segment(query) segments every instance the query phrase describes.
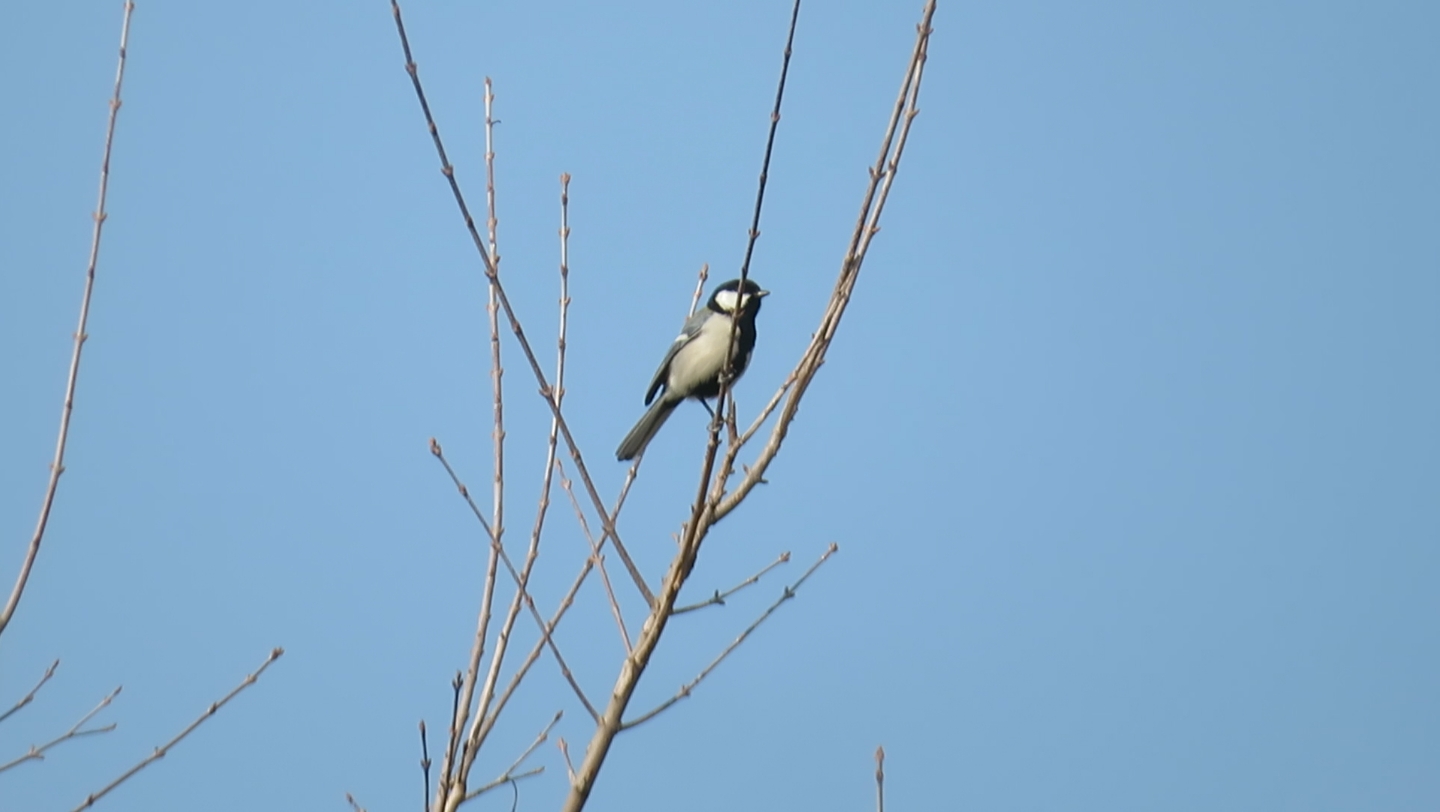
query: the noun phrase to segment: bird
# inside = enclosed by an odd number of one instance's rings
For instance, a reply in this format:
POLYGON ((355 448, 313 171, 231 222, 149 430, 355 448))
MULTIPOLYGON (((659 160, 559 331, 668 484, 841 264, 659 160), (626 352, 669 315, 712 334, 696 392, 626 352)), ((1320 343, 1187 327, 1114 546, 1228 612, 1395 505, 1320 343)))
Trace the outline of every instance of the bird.
POLYGON ((734 333, 736 339, 730 366, 729 381, 733 384, 747 369, 756 341, 755 323, 763 298, 770 293, 751 280, 742 281, 734 279, 717 285, 704 308, 690 317, 662 360, 646 394, 645 404, 649 407, 618 447, 616 455, 618 461, 631 460, 641 453, 677 406, 687 398, 699 400, 709 410, 705 400, 719 395, 728 341, 734 333))

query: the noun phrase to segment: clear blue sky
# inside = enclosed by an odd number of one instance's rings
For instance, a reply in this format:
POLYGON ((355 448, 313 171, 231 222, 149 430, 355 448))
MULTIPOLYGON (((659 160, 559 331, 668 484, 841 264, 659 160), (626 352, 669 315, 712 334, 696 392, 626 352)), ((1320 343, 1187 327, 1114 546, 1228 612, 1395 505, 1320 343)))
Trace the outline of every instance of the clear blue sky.
MULTIPOLYGON (((886 745, 891 808, 1002 810, 1434 810, 1440 801, 1440 94, 1440 7, 1423 3, 948 3, 941 3, 917 127, 848 318, 768 484, 710 538, 690 594, 730 585, 788 549, 797 561, 726 607, 676 620, 636 703, 648 707, 690 677, 833 540, 841 552, 690 699, 619 741, 594 796, 596 810, 873 809, 872 750, 886 745)), ((281 644, 289 654, 234 705, 104 803, 104 809, 343 810, 347 790, 374 812, 419 807, 417 720, 440 728, 473 631, 483 544, 425 444, 438 436, 476 492, 484 492, 490 456, 483 283, 411 95, 386 2, 142 3, 136 11, 107 228, 68 464, 50 534, 21 612, 0 643, 0 704, 8 708, 57 656, 62 670, 34 705, 0 727, 0 762, 61 730, 118 683, 117 730, 0 776, 4 810, 65 810, 166 739, 281 644)), ((482 196, 481 80, 496 79, 502 265, 515 303, 548 358, 555 305, 559 172, 572 172, 570 420, 607 495, 623 478, 609 453, 642 409, 643 388, 680 321, 701 262, 722 280, 739 269, 789 3, 409 3, 405 8, 422 74, 474 204, 482 196)), ((20 3, 6 10, 0 82, 0 575, 8 591, 43 490, 81 283, 121 3, 20 3)), ((804 8, 753 275, 772 291, 740 403, 755 409, 807 342, 834 276, 909 48, 921 3, 815 3, 804 8)), ((687 405, 653 445, 621 532, 657 581, 695 479, 704 412, 687 405)), ((519 354, 507 351, 513 538, 530 525, 547 421, 519 354)), ((497 774, 557 708, 577 759, 590 732, 583 713, 545 660, 476 771, 497 774)), ((598 590, 588 589, 561 641, 592 697, 607 695, 621 649, 598 590)), ((559 491, 539 599, 550 606, 584 545, 559 491)), ((520 809, 553 809, 565 786, 557 749, 537 753, 550 772, 521 786, 520 809)), ((509 809, 508 793, 476 808, 509 809)))

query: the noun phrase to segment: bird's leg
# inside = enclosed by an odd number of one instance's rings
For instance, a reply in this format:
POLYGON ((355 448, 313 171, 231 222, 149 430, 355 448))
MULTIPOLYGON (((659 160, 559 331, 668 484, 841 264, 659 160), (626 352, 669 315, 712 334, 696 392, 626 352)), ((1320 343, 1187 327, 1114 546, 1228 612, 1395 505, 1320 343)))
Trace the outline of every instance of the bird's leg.
POLYGON ((713 421, 715 418, 715 413, 706 400, 700 398, 699 402, 707 411, 713 421))

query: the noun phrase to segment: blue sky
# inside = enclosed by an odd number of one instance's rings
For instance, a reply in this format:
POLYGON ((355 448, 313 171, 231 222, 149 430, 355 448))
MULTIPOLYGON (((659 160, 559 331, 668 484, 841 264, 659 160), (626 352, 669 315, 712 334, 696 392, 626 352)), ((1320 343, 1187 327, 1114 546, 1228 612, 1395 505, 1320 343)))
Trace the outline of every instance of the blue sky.
MULTIPOLYGON (((1439 9, 1426 3, 941 4, 917 124, 850 313, 767 484, 711 536, 688 594, 729 586, 789 549, 796 560, 729 604, 675 620, 636 703, 657 703, 697 671, 833 541, 841 552, 690 698, 616 744, 591 809, 873 809, 873 749, 885 744, 891 808, 1018 810, 1422 810, 1440 806, 1440 362, 1439 9)), ((65 728, 118 683, 126 689, 102 718, 120 727, 0 776, 5 809, 65 810, 165 740, 282 644, 289 652, 259 683, 101 809, 344 809, 347 791, 375 812, 419 805, 417 720, 442 729, 451 675, 468 654, 483 558, 481 534, 425 448, 434 435, 477 492, 489 476, 489 390, 483 281, 410 93, 387 3, 151 3, 137 8, 93 318, 57 512, 24 604, 0 644, 0 706, 9 707, 58 656, 62 668, 34 705, 0 726, 0 762, 65 728)), ((549 357, 556 299, 558 174, 573 174, 568 416, 606 495, 625 473, 609 453, 640 412, 645 385, 682 317, 700 264, 724 280, 740 265, 789 7, 786 3, 408 3, 405 12, 422 74, 472 205, 483 195, 481 80, 495 78, 502 273, 530 334, 549 357)), ((0 573, 8 590, 42 496, 83 272, 121 4, 53 1, 9 9, 0 72, 0 573)), ((910 46, 920 3, 815 4, 803 8, 753 276, 771 290, 739 402, 753 411, 800 355, 828 295, 910 46)), ((704 411, 686 405, 653 444, 620 530, 642 567, 658 582, 697 472, 704 411)), ((506 349, 512 537, 522 536, 533 512, 548 419, 514 345, 506 349)), ((542 661, 476 769, 497 774, 555 712, 577 759, 590 730, 551 662, 542 661)), ((592 698, 606 696, 622 651, 600 591, 590 587, 559 639, 592 698)), ((585 544, 559 490, 536 599, 552 606, 585 544)), ((520 785, 520 809, 554 808, 565 788, 559 751, 547 744, 536 755, 548 773, 520 785)), ((505 793, 475 808, 508 809, 505 793)))

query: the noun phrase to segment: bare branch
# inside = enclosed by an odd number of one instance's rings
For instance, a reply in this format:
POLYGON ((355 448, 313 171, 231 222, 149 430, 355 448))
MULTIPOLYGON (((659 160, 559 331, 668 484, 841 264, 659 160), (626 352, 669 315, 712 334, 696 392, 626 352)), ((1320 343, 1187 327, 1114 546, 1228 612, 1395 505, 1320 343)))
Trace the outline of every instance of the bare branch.
POLYGON ((522 773, 515 772, 528 757, 543 743, 547 740, 550 732, 563 716, 563 711, 557 711, 551 721, 546 725, 529 746, 500 776, 491 782, 478 788, 464 796, 463 801, 468 801, 490 790, 502 785, 516 780, 543 772, 543 766, 532 769, 522 773))
POLYGON ((428 811, 430 807, 430 772, 431 762, 428 752, 428 741, 425 723, 422 719, 419 723, 419 732, 422 750, 422 758, 420 764, 422 771, 424 790, 424 805, 422 809, 428 811))
POLYGON ((697 283, 692 298, 687 318, 693 316, 698 307, 701 298, 703 294, 704 286, 708 278, 709 265, 705 262, 702 266, 698 274, 697 283))
POLYGON ((0 635, 4 632, 18 607, 40 548, 57 491, 59 479, 64 470, 64 457, 73 407, 83 345, 88 337, 86 332, 103 227, 107 214, 105 210, 112 148, 117 117, 120 105, 130 25, 135 3, 125 0, 117 68, 113 92, 109 105, 109 114, 99 179, 99 186, 85 281, 77 328, 75 334, 55 452, 50 468, 50 474, 34 532, 8 600, 0 612, 0 635))
POLYGON ((877 812, 884 812, 884 768, 885 752, 883 746, 877 747, 875 755, 876 767, 875 779, 877 791, 877 812))
MULTIPOLYGON (((748 277, 754 248, 760 234, 759 227, 768 177, 768 173, 781 114, 781 110, 801 0, 794 0, 792 12, 763 160, 758 182, 757 195, 739 280, 742 292, 748 277)), ((722 374, 714 412, 712 416, 710 445, 706 453, 701 497, 694 510, 691 525, 695 526, 704 510, 702 506, 705 484, 709 482, 719 430, 725 413, 727 400, 733 396, 731 389, 733 382, 727 375, 722 374)), ((730 370, 733 354, 738 347, 740 318, 731 321, 731 333, 722 370, 730 370)), ((720 487, 729 472, 722 472, 720 487)))
MULTIPOLYGON (((492 552, 501 556, 516 582, 517 588, 495 643, 467 740, 470 748, 463 760, 460 775, 464 780, 481 744, 476 736, 489 711, 508 647, 509 638, 522 601, 529 599, 526 589, 533 556, 527 557, 527 566, 524 575, 514 572, 503 546, 504 446, 503 398, 496 274, 491 274, 488 289, 488 315, 490 326, 491 370, 494 398, 494 467, 492 535, 492 552)), ((497 225, 494 172, 493 125, 492 107, 494 98, 490 78, 486 77, 484 95, 487 192, 487 219, 489 243, 489 267, 498 271, 500 259, 496 234, 497 225)), ((488 599, 481 612, 487 615, 491 609, 488 599)), ((493 591, 487 589, 487 598, 493 598, 493 591)), ((531 551, 538 551, 538 544, 531 547, 531 551)))
MULTIPOLYGON (((561 484, 568 496, 583 532, 591 548, 591 554, 601 575, 602 581, 613 616, 617 624, 620 635, 627 653, 633 649, 624 619, 611 583, 604 565, 604 558, 590 530, 588 522, 574 494, 571 481, 566 477, 561 466, 561 484)), ((561 465, 557 459, 557 466, 561 465)))
POLYGON ((786 551, 759 571, 735 586, 723 592, 716 590, 712 596, 704 601, 674 609, 671 614, 677 615, 693 611, 713 605, 724 605, 725 599, 747 587, 757 583, 763 576, 776 567, 789 562, 790 558, 790 552, 786 551))
POLYGON ((899 164, 912 122, 918 113, 918 98, 931 35, 935 1, 930 0, 925 7, 910 61, 875 164, 870 170, 870 178, 855 229, 830 301, 811 342, 790 377, 781 387, 782 391, 788 389, 788 396, 768 441, 733 492, 726 496, 723 488, 739 446, 731 445, 711 496, 716 500, 712 521, 718 521, 740 504, 753 487, 763 481, 764 472, 778 452, 805 392, 822 364, 849 302, 871 240, 879 230, 879 219, 899 164))
POLYGON ((557 745, 561 753, 566 766, 567 776, 573 786, 575 779, 575 771, 570 756, 567 741, 562 737, 557 740, 557 745))
POLYGON ((464 677, 456 678, 456 697, 446 752, 442 763, 440 797, 447 797, 451 786, 464 784, 462 771, 457 770, 458 749, 470 714, 475 688, 478 682, 480 662, 485 651, 499 557, 502 551, 489 524, 446 458, 439 443, 432 437, 430 441, 430 451, 438 459, 490 539, 490 548, 482 594, 476 633, 464 677))
POLYGON ((345 797, 353 812, 367 812, 365 808, 359 804, 351 794, 347 792, 345 797))
POLYGON ((52 740, 42 745, 32 746, 28 752, 4 764, 0 764, 0 773, 29 760, 43 760, 45 752, 62 742, 81 737, 110 732, 117 726, 113 723, 98 728, 82 729, 84 725, 102 710, 110 705, 112 701, 122 690, 118 687, 104 698, 91 710, 79 719, 69 730, 52 740))
POLYGON ((826 551, 794 584, 787 586, 780 596, 770 607, 739 635, 708 665, 692 680, 681 687, 676 694, 652 710, 633 720, 621 724, 620 730, 628 730, 653 718, 686 697, 712 672, 784 603, 794 597, 796 592, 805 581, 838 550, 838 545, 832 543, 826 551))
POLYGON ((506 784, 512 784, 521 779, 541 774, 545 769, 543 765, 523 772, 504 776, 484 785, 469 793, 462 800, 469 801, 489 791, 506 784))
MULTIPOLYGON (((510 682, 497 702, 486 727, 481 732, 481 739, 485 736, 498 718, 497 714, 505 705, 509 697, 522 681, 542 650, 549 645, 554 630, 573 603, 575 596, 593 568, 593 558, 587 557, 568 591, 562 599, 556 611, 542 629, 541 639, 537 640, 525 661, 512 676, 510 682)), ((563 660, 557 655, 557 660, 565 677, 592 718, 598 720, 598 713, 586 697, 563 660)))
MULTIPOLYGON (((651 611, 632 653, 623 663, 609 702, 586 749, 583 763, 572 781, 563 809, 567 812, 579 812, 585 805, 615 737, 622 728, 623 716, 639 680, 659 642, 682 587, 693 569, 700 544, 713 521, 713 506, 719 500, 706 498, 718 446, 720 425, 731 381, 722 378, 715 417, 712 421, 697 495, 690 519, 686 524, 677 555, 672 561, 656 599, 649 602, 651 611)), ((748 276, 749 263, 758 234, 759 216, 783 91, 799 9, 799 0, 795 0, 767 147, 761 174, 756 208, 741 274, 742 287, 748 276)), ((733 325, 722 370, 728 368, 738 334, 738 318, 733 325)))
POLYGON ((0 717, 0 724, 11 716, 32 702, 39 691, 53 676, 61 660, 56 659, 47 669, 35 686, 13 706, 0 717))
POLYGON ((235 688, 218 701, 212 704, 194 721, 168 742, 158 747, 150 754, 102 789, 90 795, 71 812, 79 812, 90 807, 100 799, 150 764, 168 754, 169 750, 215 714, 225 705, 248 687, 256 682, 269 666, 284 654, 284 649, 277 647, 272 650, 267 658, 257 670, 244 678, 235 688))
MULTIPOLYGON (((445 175, 462 218, 485 267, 487 278, 493 283, 500 305, 539 386, 539 393, 550 409, 574 461, 580 478, 597 512, 608 519, 603 502, 585 466, 582 453, 562 414, 553 388, 549 383, 514 311, 471 215, 452 166, 449 161, 418 76, 418 69, 414 62, 397 0, 392 0, 391 5, 406 62, 406 70, 410 77, 445 175)), ((647 604, 653 604, 654 596, 630 556, 612 523, 606 520, 600 544, 612 539, 617 552, 647 604)))

